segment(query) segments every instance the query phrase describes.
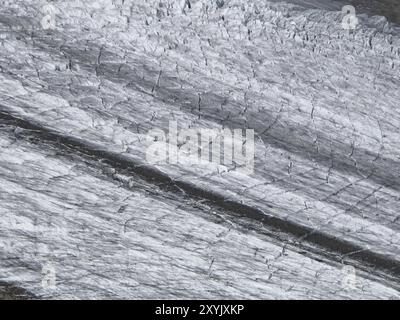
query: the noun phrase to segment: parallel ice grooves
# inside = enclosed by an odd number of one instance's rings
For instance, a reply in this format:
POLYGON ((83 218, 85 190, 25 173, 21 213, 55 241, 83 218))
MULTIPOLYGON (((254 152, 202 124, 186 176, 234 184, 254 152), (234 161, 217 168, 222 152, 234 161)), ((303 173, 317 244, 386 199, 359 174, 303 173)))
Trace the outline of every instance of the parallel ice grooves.
POLYGON ((261 222, 265 227, 277 229, 281 232, 285 232, 296 238, 301 242, 310 242, 322 248, 320 255, 326 251, 332 254, 331 258, 337 258, 339 263, 345 256, 349 261, 354 260, 359 262, 358 266, 364 266, 366 270, 372 270, 392 276, 392 280, 400 285, 400 261, 391 258, 372 251, 340 238, 336 238, 314 229, 294 223, 289 220, 284 220, 249 206, 242 203, 230 200, 223 195, 199 187, 194 184, 183 181, 176 181, 164 173, 143 163, 136 163, 122 154, 115 153, 101 149, 101 146, 91 145, 74 137, 65 136, 57 132, 6 113, 0 109, 0 123, 12 124, 21 129, 31 130, 31 135, 48 142, 59 144, 73 152, 82 153, 104 163, 111 165, 114 169, 127 171, 139 175, 160 187, 164 186, 167 191, 177 192, 181 191, 189 195, 211 201, 216 206, 239 215, 261 222))

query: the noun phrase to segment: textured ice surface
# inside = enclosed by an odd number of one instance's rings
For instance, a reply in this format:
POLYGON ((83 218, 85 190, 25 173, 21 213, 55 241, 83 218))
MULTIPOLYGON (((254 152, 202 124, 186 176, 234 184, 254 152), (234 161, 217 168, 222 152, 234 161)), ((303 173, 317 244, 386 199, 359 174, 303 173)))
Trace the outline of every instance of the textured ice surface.
POLYGON ((1 242, 6 246, 0 266, 3 281, 15 283, 41 297, 64 298, 302 298, 398 298, 398 292, 374 281, 359 277, 354 287, 343 288, 342 283, 344 275, 340 265, 330 265, 299 253, 297 249, 282 245, 273 238, 248 230, 233 223, 206 206, 163 194, 159 189, 142 181, 131 181, 128 188, 106 176, 81 159, 69 159, 68 155, 57 154, 49 145, 46 151, 42 145, 34 145, 18 140, 11 134, 1 136, 1 196, 0 213, 1 242), (42 268, 50 265, 56 272, 56 289, 42 288, 42 268))
MULTIPOLYGON (((271 217, 350 243, 358 252, 334 252, 340 259, 370 252, 398 264, 400 246, 398 205, 400 185, 399 147, 400 51, 397 27, 378 17, 359 16, 360 26, 351 34, 341 28, 342 13, 267 1, 225 1, 223 7, 208 1, 191 1, 191 9, 176 1, 102 1, 54 1, 56 30, 42 30, 43 1, 16 1, 0 10, 0 26, 6 36, 1 39, 0 66, 0 108, 2 112, 55 131, 61 137, 71 137, 92 148, 114 153, 135 166, 148 170, 156 168, 176 182, 181 182, 238 204, 243 204, 271 217), (147 131, 156 128, 167 130, 170 120, 177 120, 180 128, 253 128, 256 132, 255 173, 249 177, 236 171, 234 166, 221 170, 220 166, 150 165, 145 158, 147 131)), ((285 260, 283 274, 270 278, 268 258, 257 259, 258 246, 268 252, 280 252, 284 243, 273 244, 271 239, 241 230, 221 248, 213 246, 226 227, 211 219, 205 208, 197 208, 199 200, 195 199, 179 211, 169 193, 161 194, 158 200, 140 197, 134 191, 116 187, 115 178, 108 180, 76 161, 47 155, 49 146, 20 145, 17 128, 15 138, 5 135, 2 141, 2 226, 5 240, 13 242, 2 261, 4 281, 13 282, 37 295, 60 297, 296 297, 388 297, 397 293, 386 280, 365 280, 370 269, 359 266, 366 286, 350 293, 342 290, 339 265, 329 266, 293 251, 291 262, 285 260), (51 255, 60 279, 56 292, 42 292, 41 287, 41 269, 44 261, 35 256, 32 246, 39 244, 54 244, 56 253, 51 255), (55 219, 53 232, 37 231, 34 220, 55 219), (131 215, 139 219, 130 236, 121 234, 121 226, 131 215), (132 248, 136 268, 127 267, 127 248, 132 248), (218 267, 222 275, 213 280, 208 269, 210 265, 218 267), (316 272, 320 267, 329 269, 320 281, 316 272), (170 218, 164 224, 156 220, 164 215, 170 218), (79 256, 76 247, 82 247, 83 254, 79 256), (200 250, 199 256, 193 256, 194 249, 200 250), (218 250, 214 256, 206 250, 218 250)), ((309 240, 304 236, 296 240, 300 245, 309 240)))

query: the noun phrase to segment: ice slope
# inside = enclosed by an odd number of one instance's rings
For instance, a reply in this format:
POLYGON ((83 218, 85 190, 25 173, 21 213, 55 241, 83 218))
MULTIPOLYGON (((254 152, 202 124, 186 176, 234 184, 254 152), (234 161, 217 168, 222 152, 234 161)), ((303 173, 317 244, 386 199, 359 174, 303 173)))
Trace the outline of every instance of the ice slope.
MULTIPOLYGON (((209 201, 231 203, 229 211, 252 211, 265 228, 271 222, 294 238, 297 246, 315 244, 332 253, 336 262, 349 260, 362 271, 397 283, 399 274, 399 154, 399 38, 396 27, 379 17, 360 16, 360 26, 351 33, 341 27, 342 13, 266 1, 225 1, 223 5, 206 1, 191 1, 191 8, 174 1, 68 1, 54 1, 56 30, 44 30, 40 22, 44 15, 42 1, 15 1, 1 9, 0 22, 3 33, 0 56, 0 107, 4 120, 11 115, 44 130, 55 130, 57 135, 74 139, 92 150, 97 149, 131 164, 135 171, 157 170, 185 192, 194 191, 209 201), (155 128, 167 130, 169 120, 176 120, 181 128, 253 128, 257 134, 254 175, 249 176, 221 166, 150 165, 145 158, 147 132, 155 128)), ((73 190, 75 185, 89 188, 94 181, 72 181, 64 190, 73 190)), ((24 201, 19 200, 8 209, 20 214, 18 208, 24 201)), ((118 242, 118 236, 111 235, 105 240, 118 242)), ((40 162, 46 171, 50 164, 40 162)))

